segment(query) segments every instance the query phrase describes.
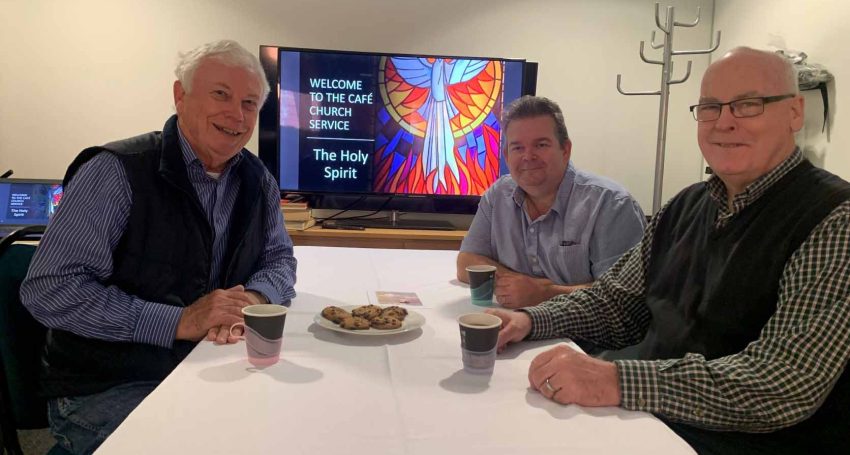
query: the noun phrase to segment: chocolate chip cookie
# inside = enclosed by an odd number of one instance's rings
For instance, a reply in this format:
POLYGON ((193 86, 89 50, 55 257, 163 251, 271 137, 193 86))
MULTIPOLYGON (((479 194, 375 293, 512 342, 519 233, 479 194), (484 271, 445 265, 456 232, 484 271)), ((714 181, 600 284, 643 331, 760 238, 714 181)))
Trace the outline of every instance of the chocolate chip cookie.
POLYGON ((393 317, 402 321, 404 320, 408 313, 407 309, 397 306, 391 306, 383 309, 380 316, 385 317, 393 317))
POLYGON ((356 317, 361 317, 370 320, 380 315, 382 311, 381 307, 374 305, 366 305, 355 308, 351 311, 352 315, 356 317))
POLYGON ((394 317, 378 316, 370 321, 371 327, 376 329, 383 330, 388 330, 397 329, 402 326, 402 321, 399 319, 394 317))
POLYGON ((321 314, 324 318, 329 320, 334 323, 338 324, 344 319, 353 316, 349 312, 341 308, 334 306, 328 306, 322 310, 321 314))
POLYGON ((370 321, 364 318, 356 316, 352 316, 342 320, 339 324, 341 328, 349 330, 365 330, 370 328, 370 321))

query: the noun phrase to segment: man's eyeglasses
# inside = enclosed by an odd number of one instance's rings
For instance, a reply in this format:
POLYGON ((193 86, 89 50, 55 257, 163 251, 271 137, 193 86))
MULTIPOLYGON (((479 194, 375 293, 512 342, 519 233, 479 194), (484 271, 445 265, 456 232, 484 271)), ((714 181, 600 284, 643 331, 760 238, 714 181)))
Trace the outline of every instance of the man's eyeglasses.
POLYGON ((717 120, 721 114, 723 106, 728 105, 733 116, 737 118, 744 118, 757 116, 763 113, 765 104, 771 103, 794 97, 794 94, 787 94, 783 95, 762 97, 754 97, 735 100, 724 103, 704 103, 690 106, 690 110, 695 120, 701 122, 717 120))

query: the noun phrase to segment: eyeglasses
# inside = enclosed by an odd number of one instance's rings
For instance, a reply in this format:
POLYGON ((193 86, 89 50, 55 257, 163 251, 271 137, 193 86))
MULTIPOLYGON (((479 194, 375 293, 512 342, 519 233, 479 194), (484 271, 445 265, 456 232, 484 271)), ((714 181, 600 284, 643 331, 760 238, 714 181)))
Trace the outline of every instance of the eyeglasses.
POLYGON ((786 94, 784 95, 762 97, 754 97, 735 100, 724 103, 704 103, 690 106, 690 110, 695 120, 701 122, 712 121, 716 120, 720 117, 723 106, 728 105, 733 116, 737 118, 744 118, 757 116, 763 113, 766 104, 775 102, 794 97, 794 94, 786 94))

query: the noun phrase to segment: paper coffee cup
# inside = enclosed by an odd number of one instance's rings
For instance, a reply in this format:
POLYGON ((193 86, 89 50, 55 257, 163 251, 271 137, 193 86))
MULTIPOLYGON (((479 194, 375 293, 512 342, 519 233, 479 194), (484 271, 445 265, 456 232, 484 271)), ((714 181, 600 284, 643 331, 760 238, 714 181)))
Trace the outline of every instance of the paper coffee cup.
POLYGON ((469 277, 469 281, 472 303, 481 306, 490 306, 492 303, 495 280, 496 267, 491 265, 474 265, 465 267, 469 277))
POLYGON ((464 368, 467 372, 478 374, 491 374, 495 364, 498 335, 501 325, 501 318, 485 313, 470 313, 459 316, 458 320, 461 339, 462 357, 464 368))
POLYGON ((278 362, 282 345, 282 335, 288 310, 285 306, 270 304, 245 306, 241 311, 245 322, 236 324, 231 327, 231 331, 238 326, 244 326, 244 336, 249 362, 256 366, 269 366, 278 362))

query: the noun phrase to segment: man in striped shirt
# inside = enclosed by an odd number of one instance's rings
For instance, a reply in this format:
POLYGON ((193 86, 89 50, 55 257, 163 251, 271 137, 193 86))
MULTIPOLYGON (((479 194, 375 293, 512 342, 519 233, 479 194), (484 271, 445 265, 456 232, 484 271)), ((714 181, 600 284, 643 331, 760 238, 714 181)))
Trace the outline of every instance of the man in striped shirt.
POLYGON ((845 371, 850 349, 850 184, 812 165, 800 155, 793 136, 803 126, 803 104, 792 65, 777 55, 739 47, 711 65, 703 77, 699 104, 691 107, 698 129, 698 143, 715 176, 683 190, 653 218, 642 241, 619 260, 594 286, 520 311, 490 310, 504 319, 498 347, 525 339, 568 337, 586 339, 611 349, 637 344, 637 360, 602 361, 560 346, 535 357, 528 372, 531 386, 553 401, 591 406, 615 406, 657 414, 700 453, 837 453, 846 451, 846 434, 850 426, 850 375, 845 371))
POLYGON ((60 445, 74 453, 92 453, 146 395, 205 337, 218 343, 236 343, 228 328, 242 319, 241 308, 256 304, 288 304, 294 293, 296 262, 279 208, 279 187, 258 158, 243 148, 253 133, 259 108, 270 90, 257 57, 232 40, 206 44, 180 57, 173 92, 177 115, 169 119, 162 130, 84 150, 70 166, 65 177, 67 191, 62 204, 43 237, 21 291, 22 301, 38 321, 49 327, 41 386, 48 399, 50 427, 60 445))

